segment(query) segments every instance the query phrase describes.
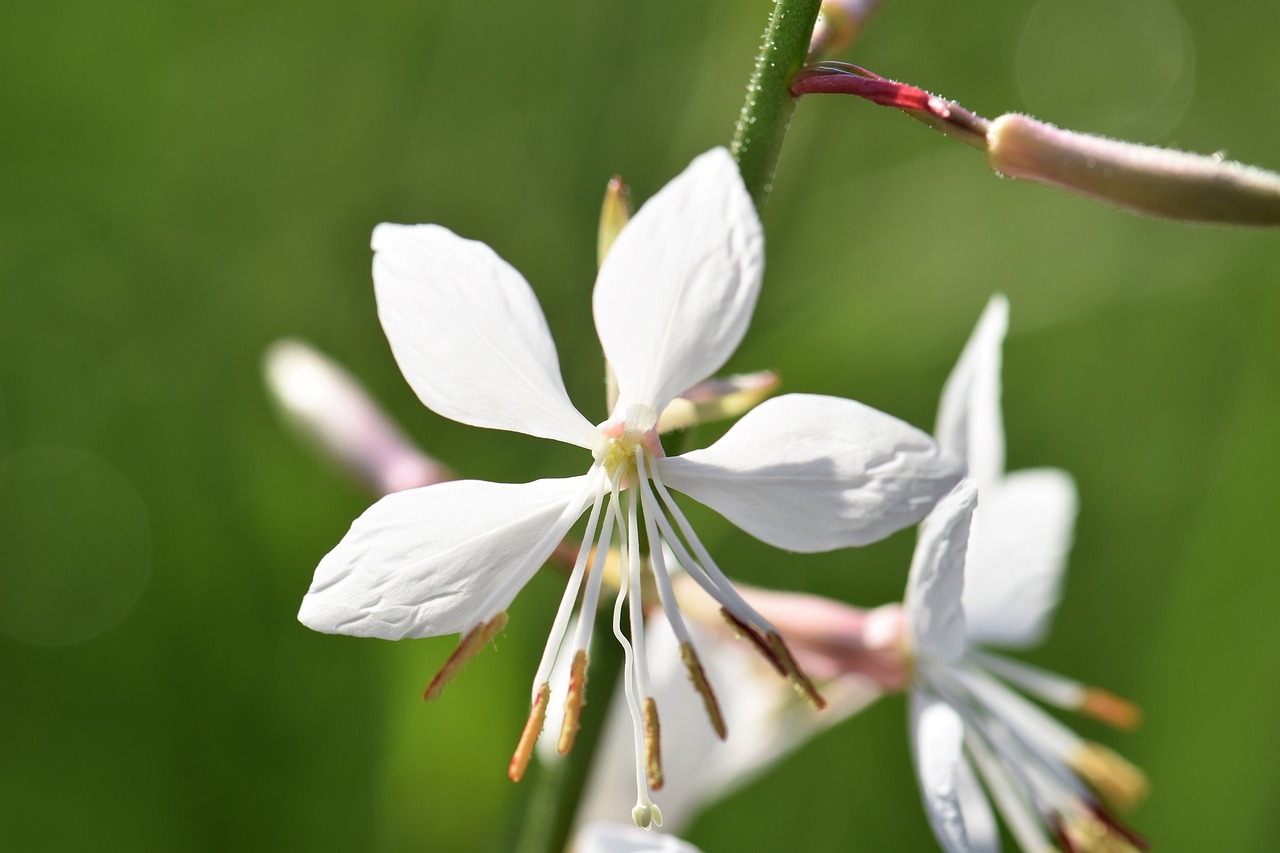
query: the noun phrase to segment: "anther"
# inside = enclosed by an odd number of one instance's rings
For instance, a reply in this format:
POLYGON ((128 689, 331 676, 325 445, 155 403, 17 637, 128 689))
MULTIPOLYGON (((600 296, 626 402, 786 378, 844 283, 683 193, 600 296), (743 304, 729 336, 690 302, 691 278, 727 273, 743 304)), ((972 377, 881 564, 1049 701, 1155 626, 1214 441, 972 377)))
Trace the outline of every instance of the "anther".
POLYGON ((1130 811, 1147 796, 1149 789, 1148 781, 1142 771, 1111 750, 1099 744, 1085 741, 1069 758, 1070 765, 1104 801, 1108 806, 1122 812, 1130 811))
POLYGON ((1135 704, 1114 694, 1096 687, 1087 687, 1078 709, 1081 713, 1120 729, 1128 731, 1135 729, 1141 723, 1142 717, 1141 709, 1135 704))
POLYGON ((544 723, 550 696, 550 685, 544 683, 538 690, 528 719, 521 734, 517 747, 509 764, 508 775, 513 782, 519 782, 523 776, 531 759, 535 745, 544 723))
POLYGON ((585 699, 585 691, 587 675, 587 654, 585 650, 579 650, 572 661, 570 679, 565 705, 563 721, 557 747, 559 753, 566 754, 571 750, 580 726, 580 715, 585 699))
POLYGON ((799 694, 809 701, 816 710, 823 710, 826 706, 826 702, 810 678, 799 666, 786 646, 781 636, 776 633, 770 633, 765 638, 782 664, 786 674, 799 694))
POLYGON ((687 642, 682 642, 680 649, 681 657, 686 667, 692 685, 702 698, 711 724, 720 740, 724 741, 727 737, 727 728, 717 699, 706 676, 705 671, 700 662, 692 645, 687 642))
POLYGON ((439 697, 447 685, 463 668, 473 658, 499 633, 505 628, 508 620, 508 613, 502 612, 486 623, 478 625, 465 635, 457 648, 434 677, 424 692, 423 699, 429 701, 439 697))
POLYGON ((788 675, 787 670, 770 647, 753 628, 732 614, 727 608, 720 607, 721 614, 733 629, 737 637, 748 639, 777 672, 784 677, 788 675))
POLYGON ((656 703, 652 696, 644 699, 643 710, 643 719, 645 754, 645 768, 649 787, 654 790, 659 790, 663 787, 664 779, 661 765, 660 742, 660 727, 656 703))

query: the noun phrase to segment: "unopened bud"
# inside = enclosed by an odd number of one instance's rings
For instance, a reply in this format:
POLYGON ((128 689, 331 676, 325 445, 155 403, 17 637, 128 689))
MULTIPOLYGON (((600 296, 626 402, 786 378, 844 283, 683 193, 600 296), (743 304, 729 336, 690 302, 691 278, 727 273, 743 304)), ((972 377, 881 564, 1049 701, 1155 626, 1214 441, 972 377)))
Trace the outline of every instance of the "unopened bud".
POLYGON ((608 182, 602 206, 598 229, 597 254, 598 265, 603 265, 604 260, 617 237, 632 216, 633 208, 629 187, 619 176, 615 176, 608 182))
POLYGON ((776 391, 780 383, 779 377, 772 370, 736 375, 721 379, 707 380, 684 392, 665 407, 657 424, 658 433, 664 433, 705 423, 736 417, 750 410, 776 391))
POLYGON ((1213 156, 1201 155, 1122 141, 1061 129, 1023 115, 1007 114, 994 120, 987 131, 988 162, 999 173, 1057 186, 1132 211, 1179 220, 1248 225, 1280 225, 1280 174, 1213 156))
POLYGON ((453 479, 450 470, 418 450, 352 377, 337 364, 301 340, 281 340, 268 347, 264 360, 264 372, 268 390, 288 424, 319 452, 376 495, 381 495, 453 479))
POLYGON ((863 32, 871 16, 882 4, 883 0, 823 0, 810 42, 809 55, 811 60, 834 55, 848 48, 863 32))

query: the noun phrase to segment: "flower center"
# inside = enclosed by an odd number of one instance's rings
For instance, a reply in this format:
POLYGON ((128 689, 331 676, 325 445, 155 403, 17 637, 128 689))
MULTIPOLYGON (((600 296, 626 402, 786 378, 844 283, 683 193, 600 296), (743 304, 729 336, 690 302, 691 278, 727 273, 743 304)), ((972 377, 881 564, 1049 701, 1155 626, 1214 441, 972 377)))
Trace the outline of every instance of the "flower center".
POLYGON ((609 479, 619 474, 619 484, 623 489, 637 481, 636 452, 642 447, 657 459, 665 456, 656 428, 657 416, 653 409, 647 405, 639 404, 629 407, 623 420, 611 419, 597 426, 605 440, 594 452, 594 456, 603 466, 609 479))

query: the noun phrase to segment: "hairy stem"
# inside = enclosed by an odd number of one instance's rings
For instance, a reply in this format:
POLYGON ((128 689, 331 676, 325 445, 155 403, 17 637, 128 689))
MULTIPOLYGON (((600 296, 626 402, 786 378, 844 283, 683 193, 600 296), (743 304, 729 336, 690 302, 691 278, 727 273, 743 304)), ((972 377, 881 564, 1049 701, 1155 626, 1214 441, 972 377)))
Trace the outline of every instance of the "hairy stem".
POLYGON ((821 0, 774 0, 774 8, 763 36, 755 66, 747 87, 747 94, 736 125, 730 151, 738 162, 746 185, 758 209, 762 207, 768 194, 779 152, 796 102, 789 90, 792 75, 804 64, 813 28, 821 5, 821 0))

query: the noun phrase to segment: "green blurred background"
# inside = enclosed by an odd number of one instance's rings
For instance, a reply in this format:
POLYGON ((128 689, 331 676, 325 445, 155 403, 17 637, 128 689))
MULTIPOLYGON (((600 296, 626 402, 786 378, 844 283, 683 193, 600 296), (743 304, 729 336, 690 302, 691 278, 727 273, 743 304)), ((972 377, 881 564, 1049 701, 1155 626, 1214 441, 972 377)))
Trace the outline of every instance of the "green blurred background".
MULTIPOLYGON (((486 850, 519 794, 503 772, 527 710, 528 685, 559 593, 554 577, 539 578, 516 602, 507 634, 430 707, 417 694, 456 641, 380 642, 311 634, 293 618, 314 566, 370 499, 298 445, 276 420, 259 380, 261 351, 278 336, 302 335, 350 367, 424 445, 468 476, 513 480, 578 473, 581 451, 451 424, 423 409, 398 374, 374 316, 367 240, 377 221, 437 222, 489 243, 529 278, 550 317, 571 394, 588 415, 602 417, 601 362, 589 315, 596 211, 607 178, 621 172, 644 199, 702 150, 729 140, 768 0, 472 2, 201 2, 53 0, 9 7, 0 34, 0 762, 0 847, 12 850, 486 850)), ((1048 189, 995 178, 975 153, 896 114, 852 99, 813 97, 799 106, 764 217, 770 257, 758 319, 729 368, 780 370, 788 389, 852 396, 929 428, 941 385, 990 292, 1009 293, 1013 313, 1004 374, 1010 468, 1061 465, 1078 478, 1083 503, 1064 603, 1049 642, 1028 659, 1128 694, 1147 710, 1147 726, 1130 736, 1079 726, 1134 759, 1153 777, 1153 797, 1132 819, 1163 850, 1274 850, 1280 797, 1280 538, 1276 534, 1280 476, 1280 244, 1275 233, 1173 225, 1131 217, 1048 189)), ((940 92, 987 116, 1018 109, 1067 126, 1280 166, 1275 0, 984 0, 975 4, 897 0, 886 7, 850 58, 883 74, 940 92)), ((687 835, 705 849, 924 850, 932 846, 907 760, 903 701, 894 697, 832 731, 702 817, 687 835)), ((912 534, 857 551, 810 558, 775 552, 704 512, 698 528, 722 565, 751 583, 816 591, 869 605, 900 597, 912 534)))

